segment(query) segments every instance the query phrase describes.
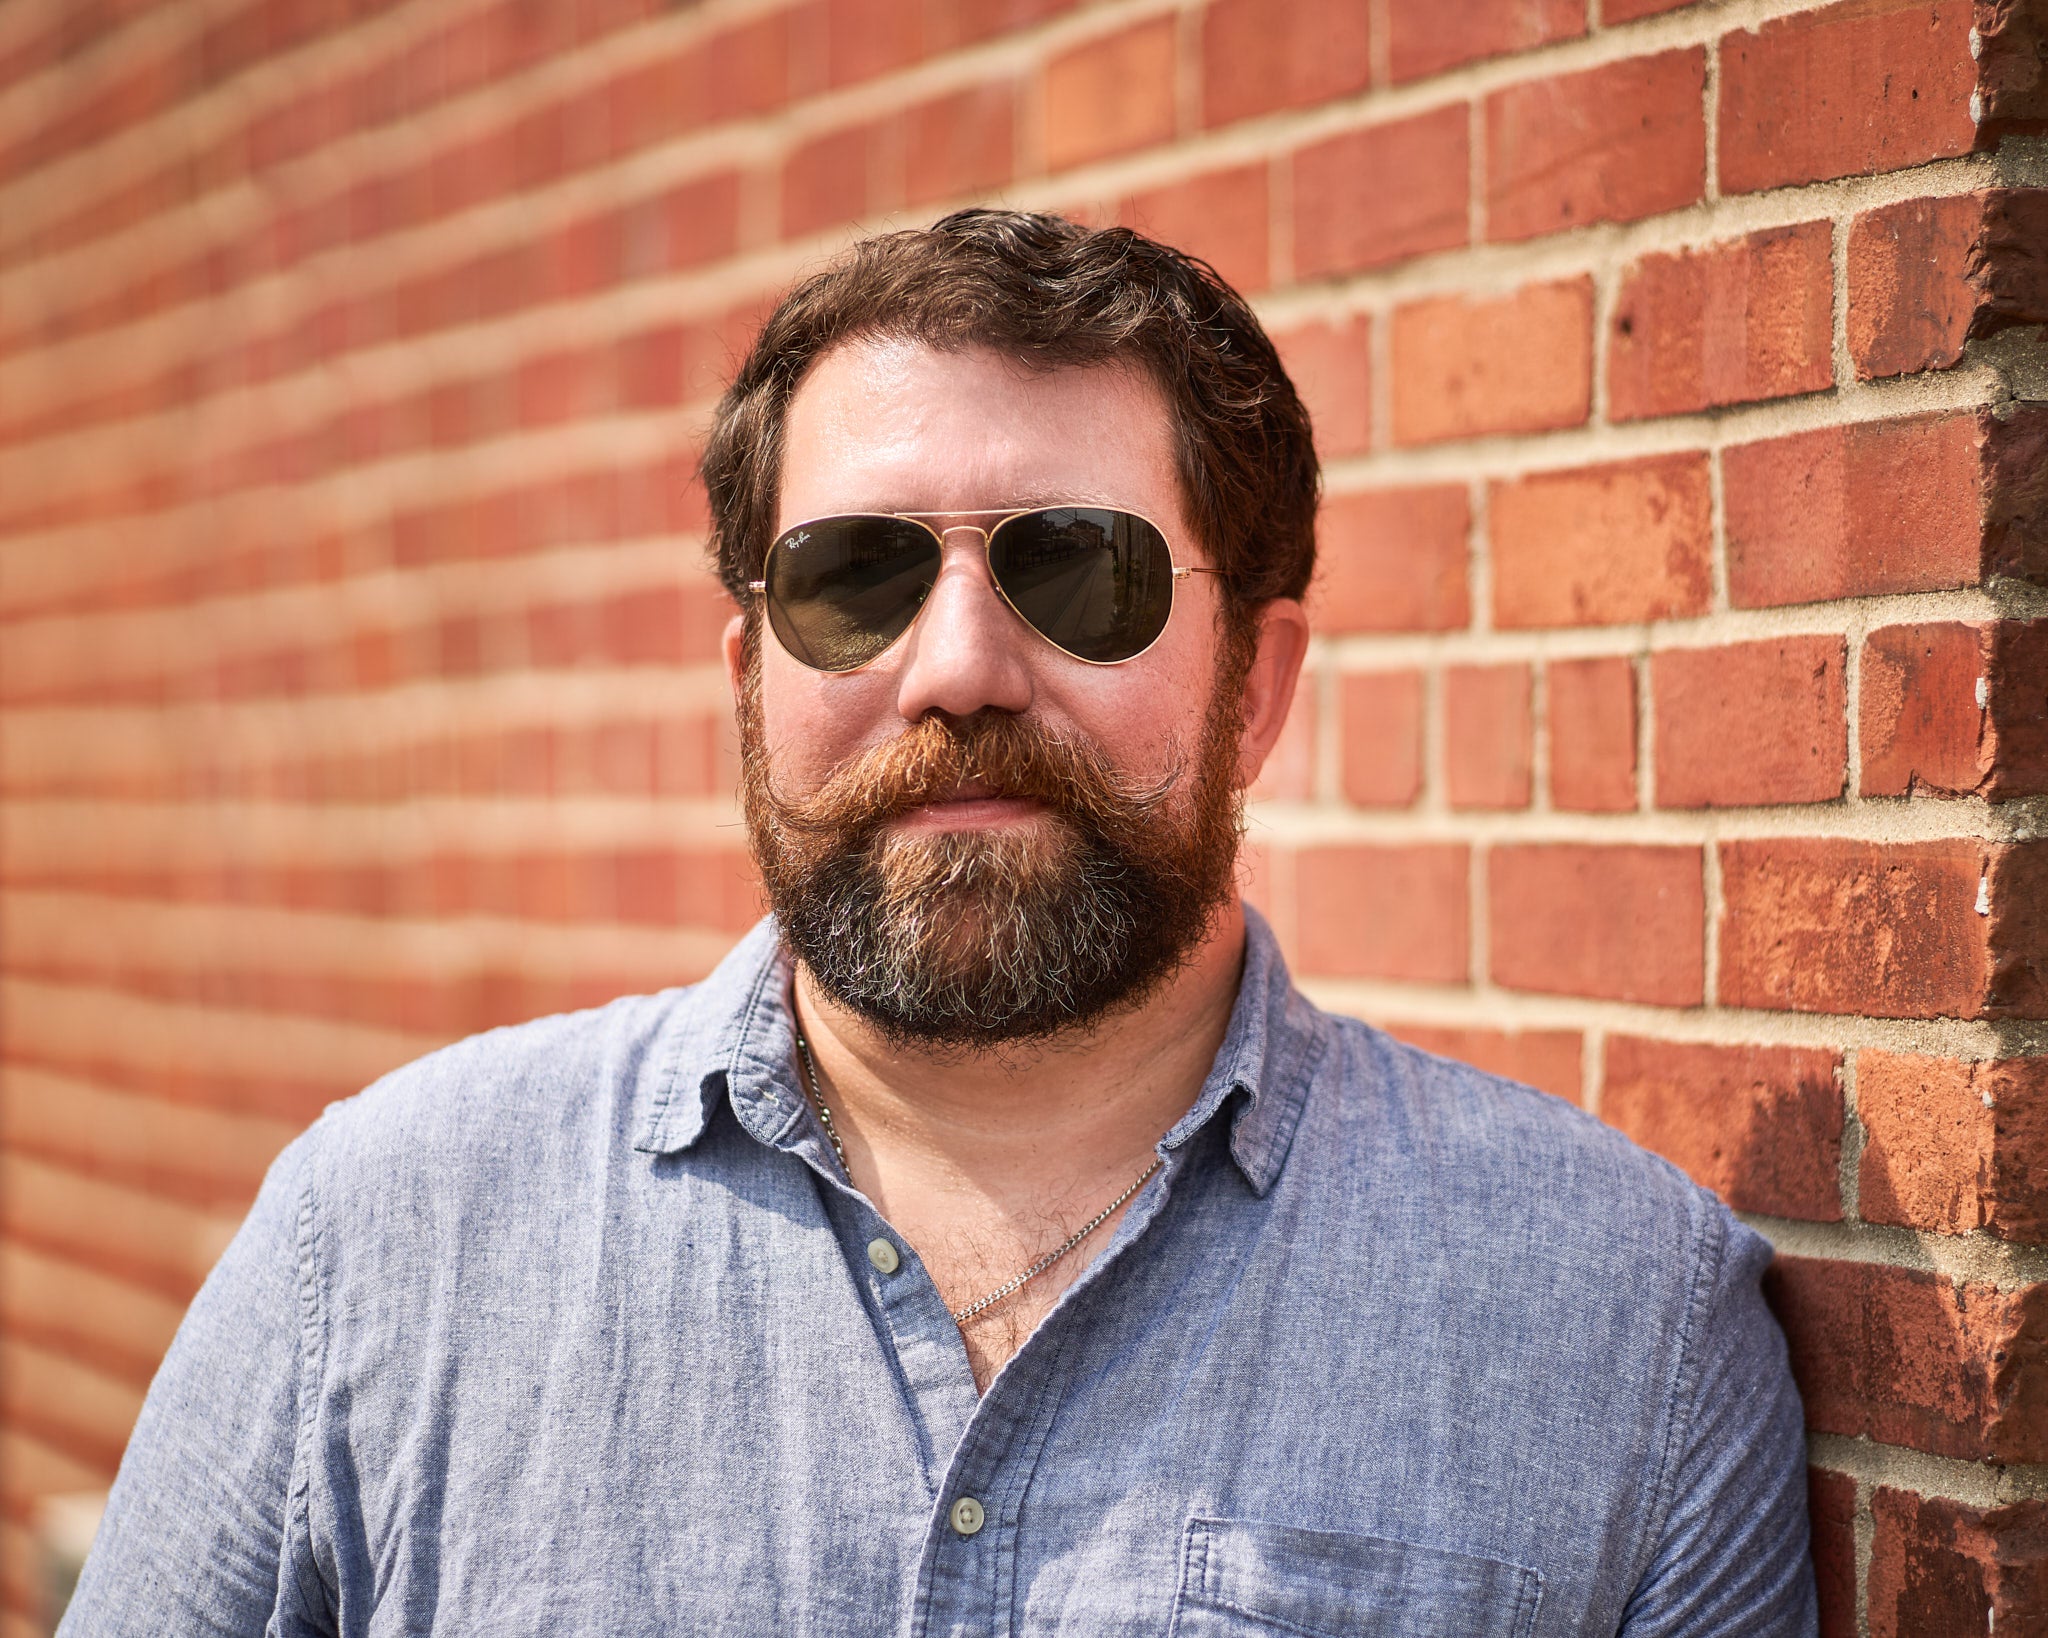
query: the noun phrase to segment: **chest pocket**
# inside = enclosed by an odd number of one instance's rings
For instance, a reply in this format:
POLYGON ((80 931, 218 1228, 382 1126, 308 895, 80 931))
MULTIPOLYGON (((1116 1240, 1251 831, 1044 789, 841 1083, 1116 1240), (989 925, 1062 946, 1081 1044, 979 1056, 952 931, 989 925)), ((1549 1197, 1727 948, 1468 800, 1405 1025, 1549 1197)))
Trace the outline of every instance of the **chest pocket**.
POLYGON ((1326 1638, 1529 1638, 1541 1594, 1541 1577, 1534 1570, 1464 1553, 1364 1535, 1314 1531, 1259 1522, 1194 1518, 1188 1523, 1170 1638, 1249 1638, 1261 1634, 1299 1634, 1326 1638))

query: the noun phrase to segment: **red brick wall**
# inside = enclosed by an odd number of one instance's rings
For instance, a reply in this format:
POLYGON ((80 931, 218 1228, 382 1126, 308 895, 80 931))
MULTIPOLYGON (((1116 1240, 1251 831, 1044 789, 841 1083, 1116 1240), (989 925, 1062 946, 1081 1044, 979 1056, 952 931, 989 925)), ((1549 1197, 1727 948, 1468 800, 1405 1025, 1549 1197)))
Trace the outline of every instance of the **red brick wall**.
POLYGON ((723 371, 764 297, 857 231, 990 196, 1137 223, 1207 255, 1257 300, 1317 411, 1329 487, 1311 672, 1255 814, 1251 882, 1318 998, 1588 1105, 1715 1187, 1783 1248, 1776 1284, 1812 1420, 1818 1555, 1830 1633, 1971 1634, 2047 1621, 2048 1449, 2048 844, 2033 840, 2048 779, 2048 434, 2036 329, 2048 316, 2048 193, 2032 191, 2048 94, 2041 6, 1995 0, 1728 0, 1108 0, 187 0, 15 0, 0 22, 0 1634, 28 1631, 34 1498, 104 1483, 176 1317, 280 1144, 324 1103, 435 1043, 495 1023, 700 975, 754 913, 730 800, 732 761, 692 453, 723 371))

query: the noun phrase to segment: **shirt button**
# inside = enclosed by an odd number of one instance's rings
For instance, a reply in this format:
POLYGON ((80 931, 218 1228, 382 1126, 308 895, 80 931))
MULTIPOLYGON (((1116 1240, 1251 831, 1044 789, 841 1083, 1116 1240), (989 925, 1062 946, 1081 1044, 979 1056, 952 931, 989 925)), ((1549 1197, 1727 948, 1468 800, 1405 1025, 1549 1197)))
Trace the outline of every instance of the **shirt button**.
POLYGON ((867 1245, 867 1256, 873 1267, 884 1276, 893 1275, 900 1266, 901 1259, 896 1247, 888 1239, 877 1237, 867 1245))
POLYGON ((963 1537, 970 1537, 978 1533, 985 1521, 984 1508, 978 1500, 970 1496, 963 1496, 954 1503, 950 1513, 950 1522, 956 1533, 963 1537))

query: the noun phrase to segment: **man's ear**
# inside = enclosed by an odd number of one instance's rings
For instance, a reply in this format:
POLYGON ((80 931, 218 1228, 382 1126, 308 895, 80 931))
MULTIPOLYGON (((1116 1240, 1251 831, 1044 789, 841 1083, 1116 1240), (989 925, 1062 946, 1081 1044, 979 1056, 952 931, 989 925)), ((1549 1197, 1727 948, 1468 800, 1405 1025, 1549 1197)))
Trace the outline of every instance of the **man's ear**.
POLYGON ((1240 743, 1237 778, 1240 789, 1253 785, 1285 724, 1308 646, 1309 628, 1303 605, 1296 599, 1274 599, 1260 610, 1256 651, 1245 681, 1243 704, 1244 731, 1240 743))
POLYGON ((721 640, 723 657, 733 698, 736 704, 742 696, 745 613, 735 613, 724 627, 721 640))

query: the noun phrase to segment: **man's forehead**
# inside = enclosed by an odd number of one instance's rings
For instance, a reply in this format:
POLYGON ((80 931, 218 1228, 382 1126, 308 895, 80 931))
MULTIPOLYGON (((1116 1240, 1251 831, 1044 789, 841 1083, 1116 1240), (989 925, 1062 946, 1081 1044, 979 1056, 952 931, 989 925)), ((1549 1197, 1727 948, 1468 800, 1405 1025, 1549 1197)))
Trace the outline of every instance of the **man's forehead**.
POLYGON ((951 511, 1020 508, 1084 498, 1155 514, 1162 505, 1177 505, 1173 422, 1165 397, 1143 371, 1118 363, 1035 367, 988 346, 942 349, 902 338, 864 338, 835 346, 815 363, 796 392, 786 421, 781 478, 783 524, 830 511, 951 511))

